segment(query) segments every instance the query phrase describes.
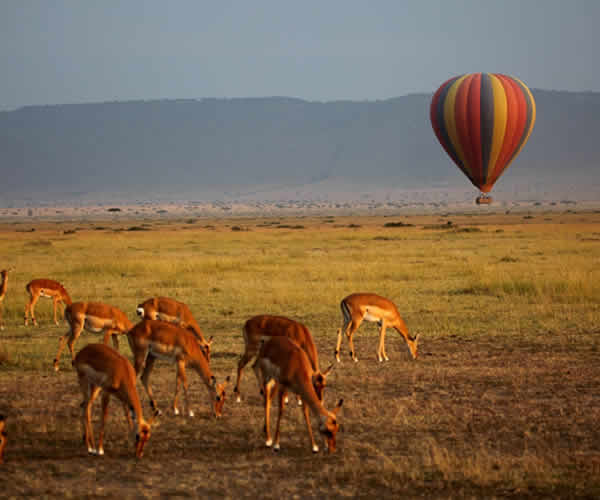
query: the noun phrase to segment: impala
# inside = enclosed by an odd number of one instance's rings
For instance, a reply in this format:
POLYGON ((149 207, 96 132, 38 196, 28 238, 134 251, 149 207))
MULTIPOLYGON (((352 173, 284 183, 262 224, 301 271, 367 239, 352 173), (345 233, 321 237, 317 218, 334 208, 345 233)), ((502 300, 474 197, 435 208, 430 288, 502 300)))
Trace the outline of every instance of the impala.
POLYGON ((54 363, 55 372, 59 370, 59 361, 66 342, 74 360, 75 356, 74 349, 74 344, 84 329, 90 332, 95 333, 104 332, 104 344, 108 344, 109 339, 112 334, 112 339, 115 349, 119 349, 118 334, 124 334, 133 327, 133 323, 129 319, 124 312, 117 308, 103 303, 95 302, 75 302, 65 308, 65 317, 69 325, 70 329, 60 338, 58 351, 54 363))
POLYGON ((144 319, 128 332, 127 336, 134 359, 135 371, 138 375, 144 365, 144 370, 141 377, 142 383, 150 400, 151 407, 154 411, 158 411, 150 385, 149 380, 156 359, 165 359, 177 364, 176 390, 172 406, 175 414, 179 414, 177 403, 180 384, 183 383, 185 408, 186 414, 191 417, 195 415, 189 407, 188 394, 188 381, 186 373, 186 365, 195 370, 206 385, 214 412, 217 417, 221 416, 225 398, 225 388, 229 380, 229 376, 223 384, 217 384, 215 378, 210 369, 208 361, 195 336, 191 331, 168 322, 144 319))
POLYGON ((186 304, 167 297, 153 297, 138 305, 136 311, 139 316, 143 318, 155 320, 161 320, 173 323, 190 330, 195 334, 204 350, 208 360, 210 360, 210 346, 212 341, 212 337, 207 341, 204 337, 203 333, 199 325, 193 316, 190 309, 186 304))
POLYGON ((335 451, 336 443, 336 435, 339 429, 337 421, 337 415, 343 403, 341 398, 333 411, 328 411, 323 405, 314 388, 315 379, 322 375, 313 370, 311 363, 305 351, 297 344, 286 336, 276 336, 263 343, 253 367, 259 382, 265 391, 265 422, 266 446, 279 450, 280 428, 281 419, 284 407, 284 392, 289 389, 303 399, 303 411, 313 452, 318 452, 319 448, 314 439, 309 413, 309 409, 320 418, 319 432, 325 436, 329 453, 335 451), (274 441, 270 433, 270 409, 272 399, 276 392, 279 387, 279 411, 274 441))
MULTIPOLYGON (((241 397, 239 389, 241 378, 242 370, 258 353, 263 340, 268 340, 272 337, 277 336, 285 336, 293 340, 306 352, 312 368, 315 372, 319 372, 318 354, 311 334, 307 327, 300 323, 285 317, 268 315, 258 315, 247 320, 243 328, 243 334, 245 345, 245 351, 238 363, 237 376, 234 392, 237 396, 237 402, 241 402, 241 397)), ((325 386, 325 374, 320 383, 315 389, 320 400, 323 398, 323 390, 325 386)))
POLYGON ((28 326, 28 317, 31 316, 32 323, 37 326, 34 312, 35 306, 40 297, 52 298, 53 302, 53 309, 54 323, 58 325, 56 312, 58 303, 61 302, 68 306, 72 304, 72 300, 63 285, 56 281, 42 278, 30 281, 26 286, 26 290, 30 297, 25 307, 24 325, 28 326))
POLYGON ((7 433, 5 429, 5 417, 2 415, 0 415, 0 464, 4 463, 3 462, 4 449, 5 449, 7 442, 7 433))
POLYGON ((136 386, 136 378, 134 370, 130 362, 116 351, 103 344, 89 344, 78 353, 73 362, 84 399, 82 405, 82 424, 84 431, 84 441, 90 454, 104 455, 103 441, 105 424, 108 414, 108 406, 111 394, 117 397, 123 404, 131 433, 135 443, 135 454, 138 459, 143 455, 143 449, 150 436, 150 429, 154 416, 148 423, 144 420, 140 401, 136 386), (98 448, 95 447, 91 416, 92 406, 94 401, 102 390, 102 416, 99 435, 98 448))
POLYGON ((389 360, 385 348, 385 335, 387 327, 391 327, 404 337, 413 360, 418 357, 418 335, 414 336, 409 335, 408 330, 394 303, 384 297, 371 293, 356 293, 348 296, 342 300, 340 304, 343 316, 343 327, 338 329, 337 342, 335 353, 336 360, 340 362, 340 350, 342 339, 342 331, 346 333, 350 346, 350 355, 354 361, 358 361, 354 347, 353 336, 363 320, 379 323, 380 333, 377 351, 377 357, 380 362, 389 360))
POLYGON ((13 270, 13 268, 10 268, 0 271, 0 276, 2 280, 0 284, 0 330, 4 330, 4 324, 3 320, 2 313, 3 302, 6 294, 8 282, 8 273, 13 270))

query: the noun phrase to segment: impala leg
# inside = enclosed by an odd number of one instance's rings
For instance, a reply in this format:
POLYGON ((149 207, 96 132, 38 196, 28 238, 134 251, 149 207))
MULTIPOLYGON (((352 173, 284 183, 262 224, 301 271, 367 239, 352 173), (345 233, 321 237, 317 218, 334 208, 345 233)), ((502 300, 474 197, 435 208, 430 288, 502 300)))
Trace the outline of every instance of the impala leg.
MULTIPOLYGON (((337 332, 337 341, 335 351, 335 357, 337 362, 340 362, 340 352, 342 340, 342 328, 339 328, 337 332)), ((344 322, 344 330, 346 326, 344 322)))
POLYGON ((380 334, 377 352, 377 357, 379 362, 382 362, 383 360, 388 361, 389 359, 385 352, 385 343, 386 323, 382 319, 380 326, 380 334))
POLYGON ((309 436, 311 443, 313 453, 317 453, 319 450, 319 448, 314 439, 314 437, 311 424, 309 410, 308 405, 304 404, 303 407, 303 412, 309 436))
POLYGON ((265 410, 265 427, 266 441, 265 443, 267 447, 271 447, 273 445, 273 441, 270 432, 270 411, 272 399, 274 395, 274 391, 277 385, 275 380, 271 379, 264 385, 265 391, 265 396, 264 400, 265 410))
POLYGON ((96 454, 96 450, 94 442, 93 428, 92 424, 91 417, 92 406, 94 401, 100 392, 101 387, 97 386, 90 386, 89 398, 86 403, 84 410, 85 428, 86 445, 88 449, 88 453, 96 454))
POLYGON ((255 374, 259 388, 259 390, 260 394, 264 397, 266 396, 265 383, 265 382, 262 371, 259 366, 258 359, 254 362, 254 363, 252 367, 255 373, 255 374))
POLYGON ((105 425, 108 415, 108 406, 110 398, 110 393, 104 392, 102 396, 102 415, 99 433, 98 448, 98 455, 104 455, 103 442, 104 439, 105 425))
POLYGON ((104 332, 103 343, 106 345, 110 344, 109 343, 110 338, 112 334, 112 329, 109 328, 109 329, 104 330, 104 332))
POLYGON ((118 335, 120 335, 116 333, 112 333, 112 341, 114 348, 118 353, 119 350, 119 344, 118 335))
POLYGON ((285 404, 285 400, 287 397, 287 392, 283 386, 280 386, 279 395, 279 409, 277 421, 276 426, 275 439, 273 447, 274 451, 279 451, 280 447, 280 426, 285 404))
POLYGON ((185 412, 189 417, 193 417, 194 415, 193 411, 189 408, 188 389, 189 386, 185 368, 186 364, 184 360, 177 360, 177 381, 175 397, 173 403, 173 409, 176 415, 180 412, 177 409, 177 401, 179 389, 179 385, 181 381, 183 386, 184 398, 185 412))
POLYGON ((352 359, 356 362, 358 361, 355 350, 353 340, 353 336, 356 331, 359 327, 362 321, 362 319, 358 320, 352 320, 348 327, 346 331, 346 335, 347 335, 350 348, 350 355, 352 359))
POLYGON ((80 335, 83 328, 83 323, 74 318, 72 323, 70 323, 68 331, 64 335, 60 337, 59 341, 59 345, 58 349, 57 354, 54 360, 54 370, 59 372, 59 362, 61 354, 64 349, 67 342, 68 341, 71 354, 73 360, 75 356, 73 348, 73 344, 76 339, 80 335))
POLYGON ((55 325, 58 326, 59 324, 57 318, 57 310, 58 300, 60 300, 56 297, 53 297, 53 316, 55 325))
POLYGON ((37 326, 37 322, 35 318, 35 311, 34 313, 36 303, 39 299, 39 295, 31 295, 29 301, 26 306, 25 313, 25 326, 27 326, 28 322, 28 313, 31 318, 33 326, 37 326))
POLYGON ((0 330, 4 330, 3 313, 3 304, 4 303, 0 302, 0 330))
POLYGON ((256 354, 256 352, 252 353, 246 347, 246 352, 243 354, 238 363, 236 385, 235 383, 234 392, 236 395, 236 401, 241 403, 241 397, 239 389, 243 369, 256 354))
POLYGON ((84 321, 80 321, 75 323, 75 324, 71 329, 71 334, 68 339, 67 344, 71 354, 72 360, 75 360, 74 344, 81 334, 83 330, 84 325, 84 321))
POLYGON ((83 442, 87 445, 88 435, 88 431, 86 419, 86 410, 88 401, 89 401, 91 389, 86 379, 82 376, 78 374, 78 379, 81 391, 83 396, 83 400, 80 406, 82 411, 81 416, 81 420, 82 436, 83 442))
POLYGON ((156 358, 150 354, 148 354, 145 365, 144 370, 141 377, 142 384, 144 387, 150 401, 151 409, 152 407, 153 412, 160 412, 157 408, 156 402, 153 396, 153 393, 149 382, 150 380, 150 375, 152 371, 156 358))

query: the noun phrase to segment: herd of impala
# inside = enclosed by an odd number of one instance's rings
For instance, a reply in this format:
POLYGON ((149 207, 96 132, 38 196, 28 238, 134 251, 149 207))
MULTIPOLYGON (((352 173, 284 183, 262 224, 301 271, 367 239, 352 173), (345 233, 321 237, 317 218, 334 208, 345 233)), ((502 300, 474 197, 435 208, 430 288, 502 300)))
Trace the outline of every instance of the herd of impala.
MULTIPOLYGON (((64 316, 70 328, 61 338, 53 367, 58 372, 61 353, 68 345, 83 396, 82 415, 83 438, 89 453, 103 455, 104 430, 110 396, 114 396, 122 402, 135 445, 135 454, 139 459, 149 438, 152 421, 160 414, 150 384, 150 376, 156 359, 168 360, 176 365, 176 386, 172 407, 175 414, 179 414, 178 402, 179 386, 183 384, 185 415, 195 415, 189 406, 186 366, 195 370, 206 385, 211 406, 216 417, 221 416, 225 400, 225 389, 231 377, 218 384, 210 368, 210 356, 212 337, 207 340, 187 305, 167 297, 153 297, 138 305, 136 312, 142 319, 135 326, 122 310, 100 302, 73 302, 64 286, 56 281, 48 279, 34 279, 25 286, 30 298, 25 307, 24 324, 28 325, 29 317, 36 326, 35 306, 40 297, 53 299, 54 322, 58 326, 57 307, 60 302, 65 305, 64 316), (75 354, 74 343, 84 330, 104 334, 104 344, 89 344, 75 354), (97 446, 94 439, 91 420, 92 404, 102 392, 102 415, 97 446), (142 384, 150 401, 153 417, 148 422, 144 418, 135 381, 140 373, 142 384), (133 355, 133 364, 118 352, 120 335, 126 336, 133 355), (115 349, 108 346, 111 337, 115 349)), ((295 393, 302 406, 313 453, 319 450, 312 432, 309 409, 320 419, 319 432, 324 436, 329 453, 335 451, 338 426, 337 416, 343 402, 342 398, 332 411, 323 407, 323 392, 333 364, 324 371, 320 370, 317 350, 310 332, 303 324, 285 317, 264 314, 255 316, 246 321, 242 330, 245 348, 238 363, 234 391, 237 401, 241 402, 240 383, 243 369, 254 358, 253 368, 264 400, 266 445, 279 451, 280 423, 288 392, 295 393), (274 439, 270 431, 270 407, 275 394, 279 394, 279 410, 274 439)), ((418 336, 411 336, 394 303, 373 293, 354 293, 344 298, 340 303, 344 325, 338 330, 335 357, 339 363, 343 332, 348 339, 351 359, 358 362, 352 337, 363 321, 377 322, 380 328, 377 357, 380 362, 389 359, 385 350, 386 327, 392 327, 403 337, 413 359, 417 358, 418 336)), ((0 307, 6 294, 9 269, 0 272, 0 307)), ((0 464, 6 444, 5 419, 0 414, 0 464)), ((0 308, 0 329, 4 327, 0 308)))

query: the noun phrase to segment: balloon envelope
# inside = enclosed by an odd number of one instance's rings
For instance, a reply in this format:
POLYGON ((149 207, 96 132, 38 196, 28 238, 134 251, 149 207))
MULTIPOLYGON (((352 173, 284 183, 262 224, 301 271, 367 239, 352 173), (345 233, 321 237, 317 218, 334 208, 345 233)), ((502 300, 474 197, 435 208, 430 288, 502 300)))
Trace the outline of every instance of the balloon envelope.
POLYGON ((535 101, 530 91, 524 83, 515 78, 499 74, 477 73, 455 77, 442 84, 432 98, 430 109, 430 117, 433 129, 439 141, 450 157, 477 188, 484 193, 489 192, 496 181, 511 162, 518 154, 528 139, 535 123, 536 113, 535 101))

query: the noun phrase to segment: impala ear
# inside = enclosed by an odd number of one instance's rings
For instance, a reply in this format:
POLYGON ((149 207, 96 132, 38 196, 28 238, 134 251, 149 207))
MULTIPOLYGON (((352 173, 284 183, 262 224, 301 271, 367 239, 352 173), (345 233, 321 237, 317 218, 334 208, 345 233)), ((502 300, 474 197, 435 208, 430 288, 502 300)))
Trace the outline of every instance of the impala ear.
POLYGON ((337 405, 332 412, 333 414, 337 416, 343 404, 343 399, 340 399, 337 405))
POLYGON ((211 336, 208 340, 207 342, 206 340, 207 345, 209 345, 209 347, 212 343, 214 338, 214 336, 211 336))
POLYGON ((211 377, 211 385, 214 389, 216 386, 216 379, 214 375, 212 376, 211 377))
POLYGON ((332 364, 324 371, 326 372, 322 372, 323 377, 327 377, 334 367, 334 364, 332 364))

